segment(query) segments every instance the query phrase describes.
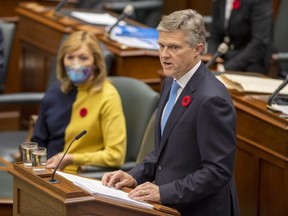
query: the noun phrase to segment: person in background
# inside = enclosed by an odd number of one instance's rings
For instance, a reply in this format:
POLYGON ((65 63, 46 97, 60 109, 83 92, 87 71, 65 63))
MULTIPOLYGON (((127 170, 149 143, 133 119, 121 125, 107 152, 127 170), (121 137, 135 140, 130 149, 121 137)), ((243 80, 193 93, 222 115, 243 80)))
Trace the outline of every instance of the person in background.
POLYGON ((155 149, 144 158, 144 160, 127 173, 120 170, 105 173, 102 179, 102 184, 109 187, 114 186, 119 189, 124 186, 135 187, 128 195, 132 199, 143 201, 154 201, 176 208, 182 215, 205 216, 209 215, 218 216, 239 215, 238 201, 234 179, 234 162, 236 147, 236 114, 233 103, 226 88, 208 69, 201 61, 201 54, 205 51, 206 33, 202 16, 193 10, 189 9, 174 12, 164 17, 157 28, 159 32, 158 42, 160 46, 159 54, 162 67, 166 78, 162 86, 161 95, 155 123, 155 149))
MULTIPOLYGON (((0 74, 4 74, 4 41, 2 29, 0 27, 0 74)), ((1 92, 4 88, 4 86, 1 86, 1 83, 0 86, 0 94, 1 92)))
POLYGON ((59 162, 64 152, 75 137, 83 130, 87 130, 87 134, 80 139, 73 143, 59 167, 62 170, 72 173, 77 172, 78 166, 84 164, 105 167, 120 167, 124 162, 126 151, 126 129, 125 120, 120 97, 116 89, 106 76, 106 68, 103 55, 97 39, 93 33, 78 31, 70 35, 62 44, 59 51, 57 62, 57 75, 58 81, 51 85, 45 95, 41 103, 40 112, 34 128, 32 140, 38 143, 38 146, 43 146, 47 148, 47 167, 54 169, 59 162))
POLYGON ((212 20, 210 36, 208 43, 208 53, 212 54, 216 53, 218 47, 223 41, 229 45, 229 49, 227 53, 223 55, 224 64, 218 64, 217 70, 223 72, 226 70, 253 72, 258 72, 264 74, 268 72, 268 66, 271 55, 272 47, 272 25, 273 9, 272 0, 214 0, 212 3, 212 20))

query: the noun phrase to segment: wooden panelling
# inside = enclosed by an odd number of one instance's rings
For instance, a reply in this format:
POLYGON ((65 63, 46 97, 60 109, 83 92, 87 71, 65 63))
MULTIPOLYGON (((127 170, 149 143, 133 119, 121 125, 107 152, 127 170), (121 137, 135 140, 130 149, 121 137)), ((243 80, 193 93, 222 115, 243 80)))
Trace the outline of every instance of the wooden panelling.
POLYGON ((163 12, 164 14, 168 14, 174 11, 186 9, 190 8, 191 9, 197 10, 200 14, 205 15, 211 15, 211 10, 212 0, 196 0, 198 1, 192 0, 176 0, 178 1, 172 0, 164 0, 164 5, 163 12))
POLYGON ((288 216, 288 158, 288 121, 279 117, 279 114, 270 112, 266 107, 266 102, 255 98, 251 96, 234 95, 232 92, 232 96, 237 112, 237 147, 235 167, 235 176, 238 194, 241 215, 250 216, 268 216, 272 215, 283 216, 288 216))

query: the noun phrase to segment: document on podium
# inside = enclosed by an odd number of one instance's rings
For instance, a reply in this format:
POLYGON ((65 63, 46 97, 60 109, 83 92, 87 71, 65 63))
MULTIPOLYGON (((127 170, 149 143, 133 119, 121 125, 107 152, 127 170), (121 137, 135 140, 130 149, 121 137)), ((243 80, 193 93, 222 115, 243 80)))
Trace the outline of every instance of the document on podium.
POLYGON ((101 181, 97 180, 90 179, 79 176, 74 175, 58 171, 57 170, 57 174, 60 175, 68 180, 72 182, 79 187, 93 195, 101 195, 126 201, 143 207, 150 208, 154 208, 154 206, 146 202, 137 201, 129 198, 128 193, 113 187, 109 188, 109 187, 103 185, 101 181))

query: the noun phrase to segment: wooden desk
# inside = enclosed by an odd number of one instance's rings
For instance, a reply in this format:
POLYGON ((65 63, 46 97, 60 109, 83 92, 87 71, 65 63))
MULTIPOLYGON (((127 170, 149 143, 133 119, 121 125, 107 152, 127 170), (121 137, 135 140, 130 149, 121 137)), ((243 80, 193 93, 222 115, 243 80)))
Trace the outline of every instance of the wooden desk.
POLYGON ((0 186, 0 204, 1 216, 12 216, 13 214, 13 180, 12 176, 6 171, 13 165, 2 158, 0 158, 0 177, 1 181, 0 186))
POLYGON ((244 95, 239 95, 231 93, 237 113, 237 146, 235 170, 235 175, 238 193, 241 215, 262 216, 269 215, 288 216, 288 121, 282 118, 278 114, 268 111, 266 107, 266 102, 254 96, 244 95))
MULTIPOLYGON (((102 196, 93 196, 84 191, 76 186, 68 180, 60 176, 56 175, 56 178, 61 182, 57 184, 52 184, 47 181, 51 178, 51 175, 47 174, 36 176, 31 169, 23 167, 22 163, 14 164, 12 169, 8 171, 13 175, 14 183, 13 201, 14 201, 13 209, 14 215, 27 215, 31 216, 46 215, 62 216, 91 215, 127 216, 132 215, 139 216, 143 215, 165 216, 172 215, 163 212, 128 203, 124 201, 119 200, 102 196)), ((175 214, 173 215, 178 215, 178 212, 170 208, 175 214)))

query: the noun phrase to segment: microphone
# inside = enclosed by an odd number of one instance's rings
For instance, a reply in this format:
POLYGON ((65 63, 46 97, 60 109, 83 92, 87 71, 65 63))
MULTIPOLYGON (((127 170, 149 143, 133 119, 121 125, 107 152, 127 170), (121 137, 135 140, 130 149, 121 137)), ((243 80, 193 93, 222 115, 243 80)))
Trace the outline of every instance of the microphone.
POLYGON ((56 4, 55 11, 58 12, 67 4, 69 0, 64 0, 60 1, 57 5, 56 4))
POLYGON ((59 16, 58 12, 70 1, 68 0, 63 0, 59 2, 56 6, 54 10, 52 10, 52 16, 60 18, 57 16, 59 16))
POLYGON ((277 88, 269 98, 267 105, 269 109, 270 108, 271 110, 271 107, 280 91, 288 84, 288 73, 286 77, 284 80, 277 88))
POLYGON ((207 62, 206 66, 209 68, 216 60, 216 59, 226 53, 229 49, 228 43, 227 45, 225 42, 223 42, 218 46, 217 51, 209 61, 207 62))
POLYGON ((126 18, 130 16, 134 13, 134 8, 131 4, 127 4, 129 5, 126 5, 122 12, 115 23, 109 28, 108 32, 108 36, 109 38, 112 31, 119 23, 121 21, 126 18))
POLYGON ((53 184, 56 184, 60 182, 54 178, 55 176, 55 174, 63 159, 67 153, 69 149, 74 142, 75 141, 79 139, 88 132, 85 130, 84 130, 76 136, 69 145, 62 157, 61 159, 54 170, 52 174, 51 179, 49 179, 49 182, 53 184))

